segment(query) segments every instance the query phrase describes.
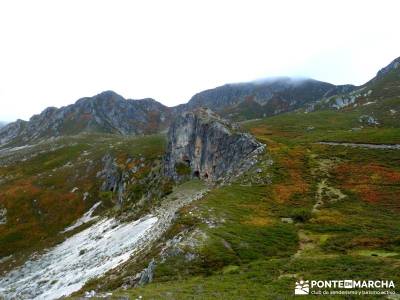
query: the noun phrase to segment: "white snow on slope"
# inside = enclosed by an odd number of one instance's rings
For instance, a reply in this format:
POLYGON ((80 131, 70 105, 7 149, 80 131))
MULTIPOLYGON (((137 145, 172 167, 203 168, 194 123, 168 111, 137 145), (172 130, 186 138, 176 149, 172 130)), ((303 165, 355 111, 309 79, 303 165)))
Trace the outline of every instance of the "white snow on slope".
POLYGON ((77 234, 69 238, 34 261, 28 261, 22 266, 10 272, 0 279, 0 298, 9 299, 55 299, 78 290, 91 278, 99 276, 111 269, 126 261, 133 252, 140 241, 159 219, 150 215, 145 218, 129 223, 119 223, 114 219, 103 219, 77 234))
POLYGON ((86 213, 73 224, 70 226, 64 229, 62 232, 63 233, 70 231, 78 227, 95 219, 99 217, 97 216, 92 217, 92 215, 95 210, 101 203, 101 201, 96 203, 86 212, 86 213))

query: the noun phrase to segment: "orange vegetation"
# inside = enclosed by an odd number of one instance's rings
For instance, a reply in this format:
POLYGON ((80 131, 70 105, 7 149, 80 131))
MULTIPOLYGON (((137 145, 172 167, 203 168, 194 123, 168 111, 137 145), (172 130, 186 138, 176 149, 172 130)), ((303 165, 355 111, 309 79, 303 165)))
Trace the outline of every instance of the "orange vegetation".
POLYGON ((273 223, 272 220, 266 217, 255 216, 241 223, 248 225, 254 226, 261 227, 268 225, 270 225, 273 223))
POLYGON ((44 188, 34 184, 34 177, 13 182, 11 185, 4 187, 0 194, 0 201, 3 206, 7 208, 7 224, 0 227, 0 255, 8 255, 17 251, 28 248, 52 235, 56 234, 83 214, 85 210, 85 204, 82 200, 82 195, 63 190, 44 188))
POLYGON ((337 166, 335 170, 336 178, 338 178, 342 187, 358 194, 362 200, 371 203, 379 203, 385 205, 389 205, 393 208, 400 209, 400 197, 398 193, 400 190, 400 172, 381 165, 371 163, 371 164, 362 165, 351 163, 344 163, 337 166))
POLYGON ((387 241, 386 240, 382 238, 366 237, 356 237, 352 239, 350 243, 352 247, 357 247, 368 248, 372 247, 373 248, 384 245, 387 241))
POLYGON ((289 151, 280 157, 277 162, 282 167, 285 172, 287 172, 287 176, 282 183, 274 185, 273 192, 276 199, 280 202, 285 202, 289 200, 294 194, 299 193, 306 193, 309 189, 309 185, 304 179, 304 174, 305 167, 302 158, 304 158, 304 152, 300 149, 296 148, 289 151))

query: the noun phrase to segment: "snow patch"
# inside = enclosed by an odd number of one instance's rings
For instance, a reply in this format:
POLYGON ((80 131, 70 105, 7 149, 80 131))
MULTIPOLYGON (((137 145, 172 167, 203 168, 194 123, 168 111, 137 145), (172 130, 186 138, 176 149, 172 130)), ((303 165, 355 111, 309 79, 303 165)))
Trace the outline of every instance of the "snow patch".
POLYGON ((92 215, 95 210, 101 203, 101 201, 96 203, 85 213, 85 214, 72 225, 64 229, 62 232, 63 233, 70 231, 82 225, 98 218, 98 216, 96 216, 92 217, 92 215))
POLYGON ((120 223, 113 218, 101 220, 83 231, 69 238, 59 245, 51 249, 36 260, 29 260, 22 266, 8 273, 0 279, 0 298, 9 299, 56 299, 79 290, 89 279, 97 277, 127 261, 145 236, 159 219, 149 214, 147 217, 131 223, 120 223))

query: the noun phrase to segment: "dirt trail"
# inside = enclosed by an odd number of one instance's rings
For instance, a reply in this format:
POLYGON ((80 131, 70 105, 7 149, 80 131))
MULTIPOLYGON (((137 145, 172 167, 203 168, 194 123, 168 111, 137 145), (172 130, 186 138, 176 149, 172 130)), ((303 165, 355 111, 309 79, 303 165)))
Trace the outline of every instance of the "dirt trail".
POLYGON ((343 146, 355 148, 360 148, 377 149, 396 150, 400 150, 400 144, 375 144, 357 143, 337 142, 318 142, 318 144, 334 146, 343 146))
MULTIPOLYGON (((330 170, 338 163, 338 159, 334 158, 324 159, 318 158, 317 154, 311 154, 310 158, 315 166, 311 170, 312 175, 318 182, 316 186, 315 199, 315 203, 312 208, 311 213, 314 215, 318 214, 325 203, 339 201, 345 199, 347 196, 340 190, 334 187, 329 184, 330 170)), ((305 230, 299 229, 298 233, 299 243, 299 248, 292 258, 296 258, 307 253, 314 252, 318 252, 318 245, 320 237, 317 235, 312 235, 305 230)))

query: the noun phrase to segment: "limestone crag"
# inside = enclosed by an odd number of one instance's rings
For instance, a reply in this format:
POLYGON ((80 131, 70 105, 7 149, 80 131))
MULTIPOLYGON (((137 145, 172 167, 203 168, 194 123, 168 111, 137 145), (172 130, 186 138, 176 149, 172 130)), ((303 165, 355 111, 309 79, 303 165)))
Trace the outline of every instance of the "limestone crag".
POLYGON ((185 113, 176 118, 175 122, 171 126, 168 135, 168 141, 167 152, 165 158, 165 175, 175 180, 179 180, 184 177, 188 177, 192 178, 196 177, 210 181, 216 181, 229 178, 250 168, 256 161, 256 155, 264 151, 265 146, 257 141, 250 134, 239 132, 239 128, 235 125, 223 119, 209 109, 200 108, 193 111, 185 113))

